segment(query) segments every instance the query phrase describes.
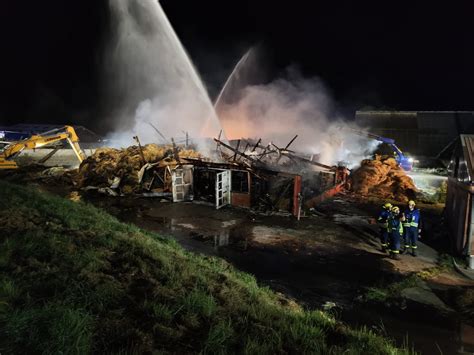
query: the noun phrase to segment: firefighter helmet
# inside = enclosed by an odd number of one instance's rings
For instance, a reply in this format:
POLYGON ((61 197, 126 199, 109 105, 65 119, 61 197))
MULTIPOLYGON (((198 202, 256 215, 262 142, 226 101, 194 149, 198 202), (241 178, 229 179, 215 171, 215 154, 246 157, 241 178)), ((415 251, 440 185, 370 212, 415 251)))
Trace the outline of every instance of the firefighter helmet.
POLYGON ((392 204, 388 202, 384 204, 384 208, 389 209, 393 208, 392 207, 392 204))
POLYGON ((415 206, 416 205, 415 201, 411 200, 408 202, 408 205, 411 205, 415 206))

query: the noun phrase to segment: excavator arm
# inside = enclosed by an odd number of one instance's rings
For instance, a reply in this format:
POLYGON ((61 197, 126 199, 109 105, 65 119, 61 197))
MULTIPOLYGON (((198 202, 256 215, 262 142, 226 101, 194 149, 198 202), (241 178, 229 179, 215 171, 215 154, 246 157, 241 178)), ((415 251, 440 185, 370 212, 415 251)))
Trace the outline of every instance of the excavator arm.
POLYGON ((0 154, 0 169, 13 169, 17 168, 17 164, 12 159, 24 150, 27 149, 34 149, 54 144, 61 141, 67 141, 71 147, 79 161, 82 162, 86 157, 79 145, 79 139, 73 127, 71 126, 65 126, 61 128, 39 134, 35 134, 24 140, 12 143, 5 147, 3 151, 0 154))
POLYGON ((367 132, 357 130, 349 128, 345 129, 349 131, 360 136, 375 140, 386 144, 391 147, 396 157, 397 162, 404 170, 408 171, 412 170, 413 166, 413 159, 406 156, 398 147, 395 143, 395 140, 393 139, 380 136, 367 132))

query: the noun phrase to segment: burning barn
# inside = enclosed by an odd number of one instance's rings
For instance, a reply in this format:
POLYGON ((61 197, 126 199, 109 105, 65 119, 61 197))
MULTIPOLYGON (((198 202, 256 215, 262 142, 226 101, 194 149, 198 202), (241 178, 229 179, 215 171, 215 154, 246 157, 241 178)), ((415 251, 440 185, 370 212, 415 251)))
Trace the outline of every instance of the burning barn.
POLYGON ((230 164, 238 164, 240 168, 231 170, 231 185, 232 189, 231 200, 232 204, 245 207, 259 207, 272 210, 285 210, 290 212, 295 216, 299 217, 303 206, 312 207, 319 201, 340 191, 347 178, 348 170, 343 167, 333 167, 318 163, 313 155, 307 155, 290 150, 290 146, 298 136, 295 136, 283 149, 273 144, 263 145, 261 139, 256 141, 250 140, 238 140, 228 144, 218 139, 215 139, 222 158, 230 164))
POLYGON ((469 257, 469 267, 474 270, 474 205, 473 201, 474 193, 474 135, 461 135, 456 144, 453 157, 448 168, 448 186, 446 206, 446 216, 450 232, 449 234, 454 250, 458 253, 469 257))
POLYGON ((297 174, 285 173, 263 168, 251 169, 240 163, 221 163, 209 162, 191 159, 186 159, 194 164, 194 188, 195 194, 194 198, 215 204, 218 209, 227 205, 246 208, 257 208, 265 210, 271 210, 286 211, 297 216, 300 208, 301 188, 301 176, 297 174))
POLYGON ((264 212, 277 212, 300 217, 303 205, 310 208, 319 201, 340 191, 347 176, 347 169, 327 166, 312 160, 314 158, 297 154, 287 148, 283 149, 271 144, 263 146, 260 140, 256 143, 247 142, 244 149, 240 148, 240 142, 226 143, 216 138, 218 158, 212 161, 201 156, 197 151, 176 145, 160 146, 152 144, 135 146, 120 150, 108 148, 99 149, 80 166, 76 183, 81 189, 94 190, 114 196, 137 194, 145 196, 166 198, 174 202, 199 201, 214 205, 218 209, 228 205, 238 207, 255 209, 264 212))

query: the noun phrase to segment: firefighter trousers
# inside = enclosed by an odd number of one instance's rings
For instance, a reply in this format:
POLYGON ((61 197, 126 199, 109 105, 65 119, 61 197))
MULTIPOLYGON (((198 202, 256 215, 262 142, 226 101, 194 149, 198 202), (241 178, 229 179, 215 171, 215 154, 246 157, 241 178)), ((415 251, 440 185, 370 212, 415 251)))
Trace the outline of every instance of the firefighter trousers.
POLYGON ((405 244, 408 248, 415 249, 417 248, 418 234, 418 227, 409 227, 407 228, 406 229, 406 237, 405 244))
POLYGON ((398 254, 400 250, 400 244, 401 236, 398 230, 393 230, 390 234, 390 252, 393 253, 398 254))

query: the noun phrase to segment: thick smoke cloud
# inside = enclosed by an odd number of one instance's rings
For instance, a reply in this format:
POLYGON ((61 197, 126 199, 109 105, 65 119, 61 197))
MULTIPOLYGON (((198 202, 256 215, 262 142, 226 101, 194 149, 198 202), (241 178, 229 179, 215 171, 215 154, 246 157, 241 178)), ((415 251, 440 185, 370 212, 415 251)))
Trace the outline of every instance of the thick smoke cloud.
MULTIPOLYGON (((157 0, 109 0, 111 13, 112 35, 106 58, 106 77, 113 131, 109 138, 109 145, 126 146, 133 144, 132 136, 138 135, 142 143, 163 142, 155 127, 169 139, 182 137, 185 130, 194 139, 218 137, 221 125, 202 82, 157 0)), ((335 106, 323 83, 317 78, 303 79, 295 69, 290 69, 285 77, 265 85, 246 85, 253 82, 247 80, 243 90, 237 90, 238 94, 220 104, 218 110, 227 138, 260 138, 284 146, 296 134, 300 135, 291 148, 320 155, 320 161, 327 164, 335 164, 342 160, 352 165, 357 162, 372 148, 369 143, 337 128, 346 124, 336 113, 335 106)), ((258 67, 251 52, 235 75, 236 79, 255 72, 258 67)), ((201 146, 203 152, 210 151, 209 147, 201 146)), ((235 88, 230 78, 229 87, 235 88)))
POLYGON ((351 167, 357 164, 377 147, 378 143, 351 133, 347 128, 354 128, 342 117, 338 116, 336 106, 323 82, 317 78, 305 79, 294 68, 290 68, 286 76, 264 85, 253 85, 247 86, 241 90, 239 100, 230 104, 221 104, 218 112, 226 132, 228 139, 249 138, 262 138, 266 144, 271 141, 282 148, 298 133, 298 139, 292 144, 291 149, 320 155, 319 161, 326 164, 336 164, 342 161, 351 167))
POLYGON ((214 137, 218 135, 221 128, 204 86, 158 2, 154 0, 110 0, 111 22, 111 38, 106 57, 106 74, 107 92, 109 96, 110 118, 114 131, 109 137, 112 144, 124 146, 133 144, 132 136, 137 135, 143 143, 162 142, 161 138, 151 126, 150 123, 169 139, 183 136, 183 131, 187 131, 192 138, 214 137))

